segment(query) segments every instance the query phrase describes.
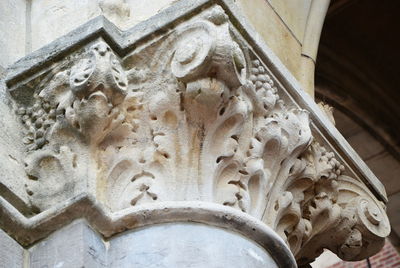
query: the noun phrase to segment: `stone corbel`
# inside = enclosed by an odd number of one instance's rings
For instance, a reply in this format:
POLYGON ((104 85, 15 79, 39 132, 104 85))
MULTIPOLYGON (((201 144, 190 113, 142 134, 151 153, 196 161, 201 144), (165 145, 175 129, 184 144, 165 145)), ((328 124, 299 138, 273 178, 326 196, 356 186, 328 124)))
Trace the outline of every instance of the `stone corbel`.
POLYGON ((390 225, 385 212, 385 206, 382 202, 377 200, 367 187, 355 179, 347 176, 345 168, 335 157, 333 153, 328 151, 322 146, 314 141, 295 161, 291 167, 288 176, 281 187, 272 191, 276 193, 274 200, 272 198, 266 213, 267 224, 273 225, 275 230, 287 241, 296 258, 299 265, 307 264, 320 255, 324 248, 331 250, 344 260, 350 261, 361 260, 376 253, 382 248, 385 238, 390 232, 390 225))
MULTIPOLYGON (((43 70, 37 78, 29 80, 32 90, 27 98, 20 98, 20 90, 27 90, 20 84, 13 86, 9 82, 10 90, 24 134, 25 151, 26 189, 32 211, 40 216, 50 212, 56 203, 68 206, 76 201, 78 196, 88 196, 91 202, 81 204, 82 218, 92 208, 97 211, 91 213, 116 215, 135 208, 152 210, 157 205, 167 208, 171 204, 190 207, 193 202, 237 211, 270 227, 285 241, 300 265, 310 263, 326 248, 336 253, 345 260, 359 260, 375 253, 379 250, 390 229, 384 205, 342 158, 340 154, 310 121, 319 118, 314 106, 308 107, 291 96, 291 89, 283 85, 277 74, 258 53, 237 30, 238 25, 231 22, 224 5, 211 5, 185 21, 175 22, 174 26, 150 35, 135 48, 131 45, 123 52, 117 51, 103 37, 79 45, 73 52, 43 70)), ((27 244, 43 237, 50 231, 44 227, 45 231, 36 231, 27 244)), ((120 227, 114 229, 108 226, 107 236, 122 231, 120 227)), ((37 222, 33 225, 25 224, 26 232, 41 225, 37 222)), ((102 224, 96 224, 99 232, 107 233, 102 224)), ((126 219, 124 228, 136 227, 126 219)), ((186 220, 199 218, 190 214, 186 220)), ((1 228, 9 228, 5 220, 1 228)), ((105 225, 114 225, 112 220, 105 225)))

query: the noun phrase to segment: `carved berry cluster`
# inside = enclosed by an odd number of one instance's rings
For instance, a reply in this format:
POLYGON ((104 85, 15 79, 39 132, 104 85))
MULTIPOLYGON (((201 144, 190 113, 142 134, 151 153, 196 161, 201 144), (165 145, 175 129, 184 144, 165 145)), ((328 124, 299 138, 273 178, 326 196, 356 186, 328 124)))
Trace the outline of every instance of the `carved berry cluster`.
POLYGON ((19 107, 17 113, 21 116, 21 120, 25 127, 24 133, 24 137, 23 141, 27 146, 29 150, 34 150, 42 148, 47 142, 46 138, 46 134, 49 128, 54 124, 56 117, 56 111, 55 107, 51 107, 50 103, 44 100, 36 98, 34 105, 26 107, 24 106, 19 107))
POLYGON ((271 78, 266 72, 265 68, 261 64, 259 60, 253 60, 252 65, 250 77, 250 81, 254 84, 256 91, 257 96, 262 100, 265 110, 270 110, 275 106, 276 102, 279 98, 277 93, 277 89, 274 84, 273 80, 271 78))
POLYGON ((328 179, 336 179, 344 172, 345 168, 335 157, 335 155, 333 152, 329 152, 322 146, 320 146, 320 151, 321 155, 319 161, 320 162, 324 163, 328 166, 326 168, 328 171, 328 179))

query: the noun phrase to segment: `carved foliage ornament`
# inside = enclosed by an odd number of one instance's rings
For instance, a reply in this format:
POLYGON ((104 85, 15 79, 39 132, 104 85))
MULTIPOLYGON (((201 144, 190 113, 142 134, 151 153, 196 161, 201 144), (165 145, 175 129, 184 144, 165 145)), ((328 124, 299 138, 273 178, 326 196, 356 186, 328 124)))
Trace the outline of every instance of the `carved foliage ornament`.
POLYGON ((234 32, 223 9, 216 5, 145 46, 138 48, 123 58, 116 55, 104 41, 98 40, 75 55, 76 60, 67 60, 57 65, 35 89, 32 103, 19 105, 17 111, 24 125, 26 150, 27 191, 33 208, 38 212, 46 210, 55 202, 61 202, 81 192, 91 193, 112 211, 151 202, 197 200, 231 206, 262 220, 277 231, 287 242, 300 264, 311 262, 326 247, 345 259, 359 259, 377 251, 389 229, 383 206, 364 186, 356 180, 344 175, 344 167, 312 137, 308 112, 285 103, 280 97, 281 90, 265 67, 234 32))

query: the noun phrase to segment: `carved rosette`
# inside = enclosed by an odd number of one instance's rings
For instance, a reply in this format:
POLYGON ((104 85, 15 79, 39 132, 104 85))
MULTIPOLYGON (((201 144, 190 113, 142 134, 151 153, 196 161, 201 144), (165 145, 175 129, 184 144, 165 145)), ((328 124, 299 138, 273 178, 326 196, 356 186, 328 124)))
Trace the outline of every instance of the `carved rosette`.
POLYGON ((54 67, 36 87, 32 95, 32 102, 19 102, 16 110, 24 126, 26 150, 26 187, 32 207, 37 213, 47 210, 57 202, 62 202, 81 193, 89 193, 113 212, 144 204, 169 201, 203 201, 233 207, 261 220, 274 229, 288 244, 299 264, 309 263, 327 247, 345 260, 358 260, 376 252, 389 232, 389 226, 384 207, 358 179, 349 177, 343 165, 313 137, 308 113, 281 96, 283 89, 279 86, 265 66, 237 35, 222 8, 216 6, 179 25, 156 40, 127 54, 122 58, 115 54, 103 40, 97 40, 54 67))

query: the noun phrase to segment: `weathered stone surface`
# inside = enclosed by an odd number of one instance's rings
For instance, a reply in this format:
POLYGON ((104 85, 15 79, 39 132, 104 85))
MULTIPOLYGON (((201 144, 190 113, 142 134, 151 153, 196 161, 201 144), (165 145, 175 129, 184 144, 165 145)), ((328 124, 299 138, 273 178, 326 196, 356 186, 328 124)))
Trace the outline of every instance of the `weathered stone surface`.
POLYGON ((287 27, 280 17, 279 17, 271 6, 266 4, 264 0, 254 0, 250 6, 247 0, 240 0, 236 2, 240 9, 248 19, 262 39, 264 39, 267 44, 282 62, 296 78, 299 78, 301 51, 301 42, 296 39, 296 38, 287 27))
MULTIPOLYGON (((168 267, 184 268, 189 267, 201 268, 206 266, 214 268, 221 267, 235 267, 239 268, 256 267, 289 267, 287 262, 278 260, 258 244, 243 236, 226 229, 197 223, 172 223, 149 226, 121 234, 105 241, 82 220, 78 220, 54 233, 28 250, 24 249, 0 229, 1 252, 0 259, 0 267, 15 268, 28 267, 32 268, 53 267, 88 267, 92 268, 111 267, 153 267, 157 268, 168 267)), ((270 243, 268 247, 275 247, 274 243, 270 243)))
MULTIPOLYGON (((2 27, 9 29, 13 36, 4 36, 13 44, 7 53, 4 53, 4 57, 13 57, 2 65, 6 66, 27 53, 40 48, 54 40, 62 36, 91 19, 99 15, 104 15, 121 29, 126 30, 160 12, 173 4, 177 0, 90 0, 82 1, 76 0, 64 1, 58 0, 54 1, 40 0, 30 2, 6 0, 3 4, 13 12, 5 14, 12 20, 18 16, 18 24, 12 27, 2 27), (19 37, 15 39, 15 33, 18 33, 19 37), (19 51, 10 51, 17 48, 19 51)), ((259 33, 297 79, 301 79, 304 72, 301 62, 302 47, 306 24, 311 4, 310 0, 287 2, 270 0, 269 2, 263 1, 253 1, 249 3, 245 1, 236 2, 248 17, 259 33)), ((11 23, 6 18, 3 23, 11 23)))
POLYGON ((19 245, 16 241, 7 235, 4 231, 0 229, 0 267, 3 268, 22 268, 24 263, 24 248, 19 245))
MULTIPOLYGON (((192 0, 190 1, 181 1, 160 13, 160 15, 154 17, 122 34, 106 20, 100 17, 88 23, 42 49, 31 54, 8 68, 8 85, 12 87, 20 79, 33 73, 43 69, 51 61, 61 57, 73 49, 86 42, 88 38, 105 31, 108 37, 116 48, 116 53, 123 54, 137 42, 154 32, 166 27, 179 19, 195 12, 197 8, 206 4, 210 0, 192 0)), ((365 182, 373 187, 376 192, 380 193, 382 199, 386 200, 384 189, 380 183, 336 129, 329 123, 310 97, 305 95, 291 73, 286 69, 276 57, 269 47, 264 44, 259 36, 247 22, 240 11, 228 0, 220 2, 229 10, 229 13, 234 15, 238 24, 235 26, 248 33, 247 39, 264 58, 266 63, 287 90, 294 100, 311 112, 314 124, 328 138, 329 142, 335 145, 343 155, 346 161, 349 161, 351 166, 355 166, 365 182)))
POLYGON ((2 131, 0 137, 0 160, 1 164, 0 173, 0 195, 12 203, 16 207, 24 213, 26 214, 29 201, 28 200, 28 196, 25 190, 26 174, 24 171, 23 158, 23 150, 22 136, 19 130, 20 126, 17 119, 10 102, 9 101, 9 96, 3 81, 0 81, 0 127, 2 131))
POLYGON ((119 32, 103 18, 95 20, 9 69, 7 81, 15 110, 19 118, 24 144, 23 161, 27 177, 25 189, 36 217, 26 218, 13 209, 7 201, 0 199, 1 227, 10 231, 21 243, 30 244, 47 235, 60 225, 84 216, 99 232, 108 237, 124 230, 163 222, 194 221, 227 228, 245 235, 269 250, 268 240, 282 251, 291 266, 292 260, 281 240, 270 235, 264 226, 268 225, 286 242, 299 264, 308 264, 326 247, 347 260, 357 260, 377 252, 390 229, 384 208, 385 192, 374 176, 344 140, 313 100, 303 92, 291 75, 251 29, 229 1, 210 2, 197 0, 180 2, 157 17, 124 33, 119 32), (191 12, 201 7, 202 11, 191 12))
POLYGON ((103 15, 121 29, 128 29, 158 13, 161 10, 171 5, 174 0, 131 0, 127 1, 121 0, 72 0, 68 1, 58 0, 38 0, 32 1, 31 14, 31 19, 32 31, 29 33, 32 40, 32 51, 38 49, 58 38, 64 35, 93 18, 99 15, 103 15))
POLYGON ((277 0, 267 0, 273 8, 281 18, 296 38, 298 40, 303 44, 303 41, 307 20, 309 13, 312 0, 285 1, 277 0))
POLYGON ((320 1, 312 1, 310 7, 307 18, 302 45, 300 70, 300 74, 298 78, 304 89, 307 92, 312 96, 314 96, 314 83, 315 63, 317 55, 321 33, 326 14, 329 8, 330 0, 322 0, 320 1))
POLYGON ((0 52, 0 65, 4 67, 9 65, 25 55, 26 37, 26 0, 14 0, 12 1, 0 1, 0 45, 1 49, 0 52))
MULTIPOLYGON (((124 31, 148 19, 174 4, 178 0, 87 0, 83 1, 77 0, 63 1, 59 0, 51 1, 47 0, 27 1, 21 1, 5 0, 3 5, 12 12, 5 14, 4 18, 11 17, 2 21, 9 23, 18 17, 18 23, 10 28, 8 24, 3 28, 11 31, 4 31, 7 40, 13 40, 8 43, 4 59, 11 58, 2 64, 6 66, 29 52, 34 51, 48 44, 52 41, 62 36, 91 19, 102 14, 124 31)), ((291 1, 287 2, 271 0, 267 1, 257 0, 249 2, 239 0, 235 1, 240 7, 263 38, 285 65, 300 82, 306 91, 313 95, 313 79, 315 60, 320 31, 325 14, 314 16, 320 8, 311 4, 311 0, 291 1), (313 59, 309 61, 301 56, 304 55, 313 59)))
POLYGON ((37 0, 31 2, 31 20, 32 30, 30 33, 32 41, 32 51, 36 50, 71 31, 82 24, 95 17, 101 14, 101 10, 97 0, 87 0, 83 1, 75 0, 70 1, 56 0, 37 0))
POLYGON ((243 237, 226 230, 210 226, 190 223, 174 223, 172 224, 157 225, 134 231, 116 237, 111 240, 108 253, 108 263, 109 267, 133 267, 166 268, 170 267, 183 268, 189 267, 198 268, 209 267, 213 268, 226 267, 232 267, 243 268, 252 267, 256 268, 267 267, 278 267, 272 257, 263 249, 258 245, 251 241, 243 237))
POLYGON ((126 0, 126 4, 130 7, 130 15, 128 19, 124 22, 120 24, 122 29, 128 29, 141 22, 144 21, 157 14, 164 9, 170 6, 178 0, 148 0, 144 1, 140 0, 126 0))
POLYGON ((29 267, 33 268, 52 267, 87 267, 94 268, 107 267, 106 260, 106 248, 100 236, 92 230, 82 221, 77 221, 58 231, 29 249, 29 267))

